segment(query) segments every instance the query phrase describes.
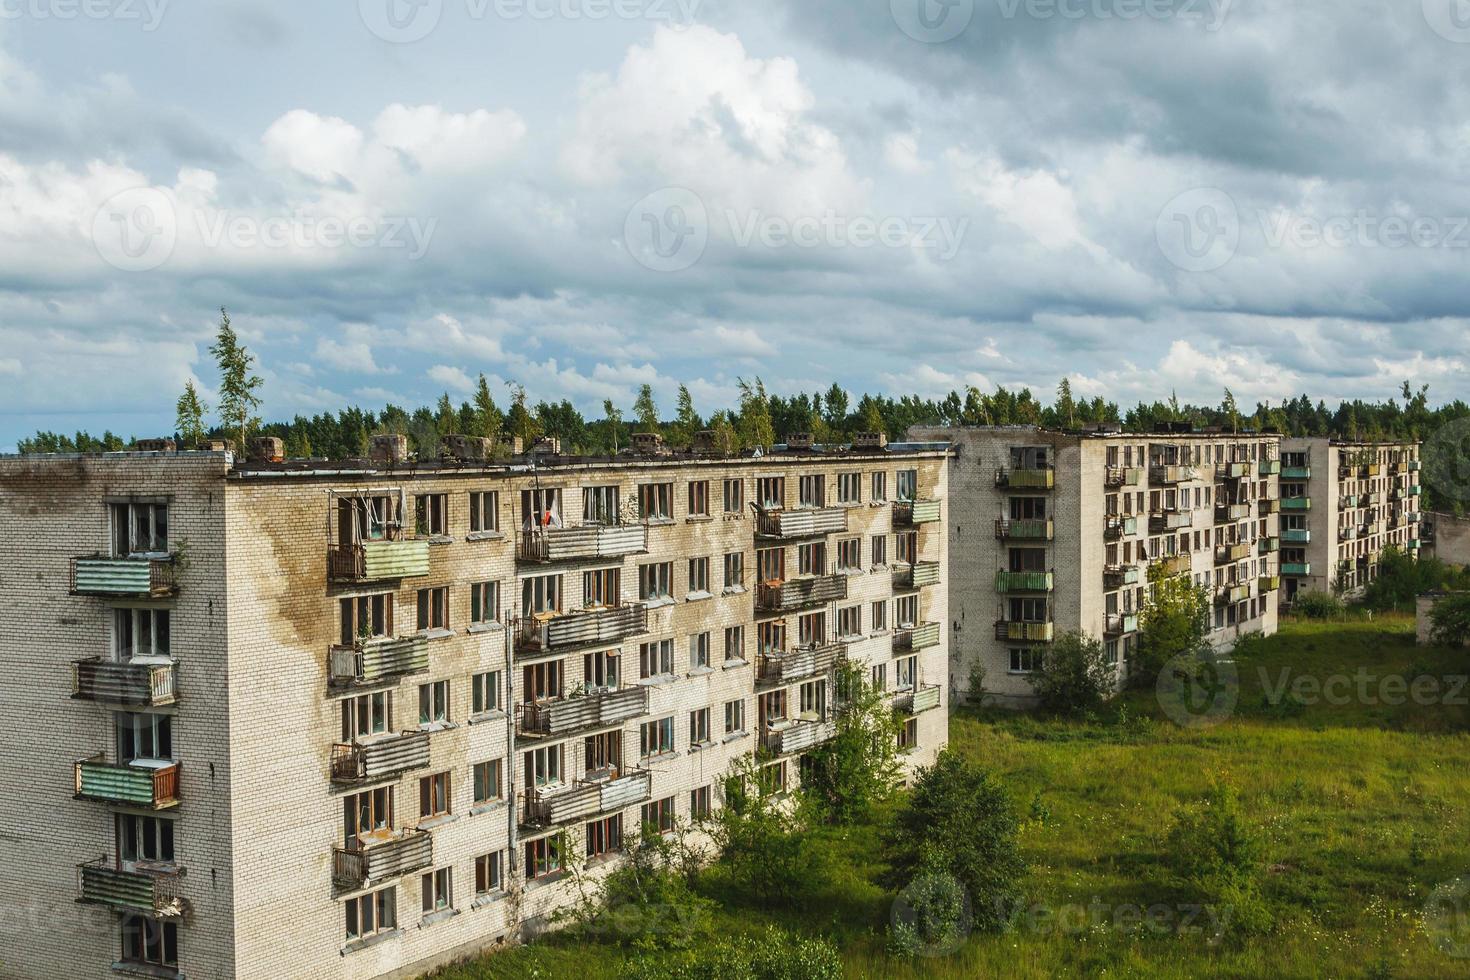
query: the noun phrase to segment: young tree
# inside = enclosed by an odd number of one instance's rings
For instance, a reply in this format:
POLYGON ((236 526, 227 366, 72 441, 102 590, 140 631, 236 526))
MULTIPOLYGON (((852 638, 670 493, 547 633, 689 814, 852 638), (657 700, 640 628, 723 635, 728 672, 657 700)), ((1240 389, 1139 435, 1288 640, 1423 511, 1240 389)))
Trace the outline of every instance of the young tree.
POLYGON ((738 429, 741 441, 747 446, 768 448, 774 444, 776 439, 770 411, 770 401, 761 379, 757 376, 751 383, 742 378, 736 378, 740 394, 740 411, 738 429))
POLYGON ((1030 676, 1029 680, 1044 709, 1063 714, 1076 714, 1099 707, 1113 691, 1116 670, 1107 662, 1103 644, 1082 632, 1068 631, 1060 634, 1046 651, 1040 665, 1030 676))
POLYGON ((1202 586, 1195 586, 1187 575, 1165 575, 1157 569, 1152 569, 1140 617, 1140 630, 1130 679, 1137 687, 1154 685, 1163 666, 1174 657, 1195 652, 1205 641, 1210 604, 1208 594, 1202 586))
POLYGON ((878 804, 892 797, 901 780, 897 741, 901 726, 884 691, 868 683, 862 666, 846 663, 837 670, 836 736, 808 754, 809 765, 804 786, 828 822, 851 825, 869 816, 878 804))
POLYGON ((912 792, 887 841, 892 852, 895 883, 901 887, 927 876, 948 874, 969 891, 975 926, 986 931, 999 931, 1010 920, 1021 898, 1019 883, 1027 868, 1018 848, 1019 822, 1011 799, 997 780, 950 747, 942 751, 934 765, 920 770, 912 792))
POLYGON ((644 383, 641 387, 634 405, 634 413, 637 418, 640 431, 652 433, 660 432, 660 425, 657 408, 650 385, 644 383))
POLYGON ((840 436, 845 432, 850 401, 848 393, 834 382, 823 397, 824 409, 823 417, 834 436, 840 436))
POLYGON ((200 398, 192 378, 186 382, 185 390, 176 403, 176 430, 184 448, 196 448, 202 444, 205 436, 204 417, 208 410, 207 405, 200 398))
POLYGON ((523 449, 529 449, 531 445, 540 434, 540 425, 527 408, 527 394, 525 388, 516 382, 508 382, 512 395, 512 402, 506 421, 507 429, 513 437, 519 437, 522 441, 523 449))
POLYGON ((492 398, 485 375, 480 372, 474 400, 475 425, 473 434, 498 441, 504 422, 504 417, 492 398))
POLYGON ((1241 425, 1241 417, 1234 395, 1227 387, 1224 391, 1224 397, 1221 407, 1221 411, 1232 432, 1238 433, 1241 425))
POLYGON ((692 445, 694 435, 702 428, 702 422, 694 406, 691 394, 686 386, 682 384, 678 388, 677 410, 673 433, 675 446, 686 448, 692 445))
POLYGON ((434 422, 439 436, 455 434, 458 427, 459 418, 446 391, 437 403, 434 422))
POLYGON ((1070 429, 1076 426, 1076 406, 1069 377, 1063 377, 1058 385, 1057 398, 1055 409, 1061 423, 1070 429))
POLYGON ((612 451, 615 456, 618 451, 618 444, 619 434, 622 424, 622 413, 614 404, 611 399, 605 399, 603 406, 606 418, 606 424, 611 436, 612 451))
POLYGON ((226 310, 222 306, 220 323, 215 344, 209 348, 216 360, 221 375, 219 413, 222 426, 237 431, 239 441, 237 449, 243 452, 250 428, 260 426, 260 420, 253 415, 261 403, 257 392, 263 382, 260 377, 251 373, 256 358, 239 342, 226 310))

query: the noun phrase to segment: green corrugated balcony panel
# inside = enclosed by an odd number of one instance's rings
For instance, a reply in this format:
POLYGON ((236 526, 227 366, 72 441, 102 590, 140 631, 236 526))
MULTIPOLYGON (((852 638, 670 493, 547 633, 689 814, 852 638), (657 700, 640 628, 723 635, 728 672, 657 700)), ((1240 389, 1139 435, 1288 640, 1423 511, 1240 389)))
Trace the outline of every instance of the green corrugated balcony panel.
POLYGON ((1003 592, 1051 592, 1054 586, 1054 574, 1048 571, 1023 571, 1019 572, 1001 571, 997 573, 996 584, 997 590, 1003 592))
POLYGON ((1307 562, 1286 562, 1281 564, 1281 570, 1282 574, 1288 576, 1303 577, 1311 575, 1311 564, 1307 562))
POLYGON ((1310 530, 1302 528, 1286 528, 1281 530, 1281 539, 1284 543, 1291 544, 1308 544, 1311 540, 1311 534, 1310 530))
POLYGON ((1311 509, 1311 497, 1290 497, 1282 499, 1282 509, 1288 511, 1306 511, 1311 509))
POLYGON ((1261 476, 1278 475, 1281 471, 1281 465, 1280 460, 1267 459, 1259 462, 1259 468, 1261 476))
POLYGON ((79 799, 156 809, 172 807, 179 802, 179 766, 175 763, 119 765, 108 764, 99 757, 76 762, 74 768, 75 796, 79 799))
POLYGON ((1259 540, 1259 552, 1262 554, 1270 554, 1278 551, 1280 546, 1280 538, 1276 537, 1264 537, 1259 540))
POLYGON ((166 597, 177 593, 176 567, 171 557, 112 557, 93 556, 76 558, 72 561, 72 589, 73 594, 106 597, 166 597))
POLYGON ((1008 483, 1010 487, 1021 489, 1053 489, 1055 484, 1055 471, 1050 469, 1011 469, 1008 473, 1008 483))
POLYGON ((1311 478, 1311 470, 1310 466, 1292 466, 1281 468, 1281 479, 1288 480, 1306 480, 1311 478))

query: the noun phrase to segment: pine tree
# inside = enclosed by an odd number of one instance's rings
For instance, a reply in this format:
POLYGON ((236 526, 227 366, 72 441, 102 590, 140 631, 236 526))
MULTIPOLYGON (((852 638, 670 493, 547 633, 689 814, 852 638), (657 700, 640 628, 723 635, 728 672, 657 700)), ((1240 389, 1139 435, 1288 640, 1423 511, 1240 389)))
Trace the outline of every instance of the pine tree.
POLYGON ((527 395, 524 387, 517 383, 509 382, 512 393, 512 402, 506 421, 507 429, 513 437, 520 437, 524 449, 529 449, 541 430, 539 423, 526 407, 527 395))
POLYGON ((1076 425, 1076 408, 1069 377, 1063 377, 1058 385, 1057 392, 1056 412, 1059 420, 1067 429, 1074 429, 1076 425))
POLYGON ((243 452, 250 428, 260 426, 260 420, 253 414, 261 403, 257 391, 263 382, 260 377, 251 373, 255 359, 245 347, 239 343, 226 310, 222 306, 220 323, 216 341, 210 350, 216 360, 221 375, 219 413, 221 423, 225 428, 237 431, 239 440, 237 449, 243 452))
POLYGON ((207 406, 200 398, 192 378, 186 382, 185 390, 176 403, 176 431, 182 442, 182 447, 190 449, 197 448, 202 444, 205 437, 204 417, 208 410, 207 406))
POLYGON ((1234 434, 1240 431, 1241 417, 1236 401, 1231 390, 1227 387, 1224 391, 1224 397, 1221 407, 1221 411, 1234 434))
POLYGON ((474 410, 476 423, 472 434, 488 438, 498 442, 504 422, 504 417, 492 398, 485 375, 481 373, 478 378, 478 384, 474 399, 474 410))

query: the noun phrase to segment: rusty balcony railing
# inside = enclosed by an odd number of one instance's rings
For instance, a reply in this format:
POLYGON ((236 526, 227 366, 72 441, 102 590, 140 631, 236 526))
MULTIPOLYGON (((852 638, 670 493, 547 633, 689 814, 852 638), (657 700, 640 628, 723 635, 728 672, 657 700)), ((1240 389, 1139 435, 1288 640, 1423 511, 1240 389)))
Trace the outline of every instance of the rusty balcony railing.
POLYGON ((1174 485, 1199 479, 1199 471, 1192 465, 1183 465, 1156 464, 1150 466, 1149 473, 1150 483, 1165 485, 1174 485))
POLYGON ((846 508, 799 508, 795 509, 767 510, 758 512, 755 533, 760 537, 782 539, 813 537, 845 532, 848 527, 848 512, 846 508))
POLYGON ((1143 471, 1141 467, 1130 467, 1108 466, 1105 473, 1105 485, 1110 488, 1118 488, 1126 486, 1137 486, 1141 484, 1143 471))
POLYGON ((384 637, 365 639, 351 646, 334 645, 328 649, 328 682, 333 687, 366 686, 425 672, 428 668, 428 639, 422 636, 412 635, 401 637, 384 637))
POLYGON ((154 917, 178 917, 185 913, 187 906, 180 893, 180 876, 176 871, 131 870, 110 866, 105 857, 77 866, 79 901, 88 904, 95 904, 154 917))
POLYGON ((1105 517, 1104 535, 1107 540, 1117 540, 1123 537, 1135 535, 1138 529, 1138 520, 1136 516, 1111 514, 1105 517))
POLYGON ((764 653, 759 657, 758 677, 761 682, 767 684, 786 684, 802 679, 831 673, 845 649, 842 643, 830 643, 809 648, 776 653, 764 653))
POLYGON ((1104 567, 1104 584, 1107 589, 1115 589, 1130 585, 1136 585, 1142 582, 1143 578, 1142 569, 1135 565, 1112 565, 1104 567))
POLYGON ((1108 614, 1105 621, 1105 635, 1110 636, 1119 636, 1137 632, 1139 619, 1137 614, 1132 612, 1108 614))
POLYGON ((1151 512, 1149 518, 1149 528, 1151 533, 1156 534, 1193 527, 1193 511, 1188 509, 1171 509, 1151 512))
POLYGON ((73 698, 110 704, 155 707, 173 704, 177 700, 176 669, 174 663, 119 662, 93 657, 72 662, 73 698))
POLYGON ((1044 643, 1053 641, 1055 628, 1053 622, 1041 622, 997 620, 995 624, 995 638, 1003 642, 1033 642, 1044 643))
POLYGON ((1054 521, 1041 519, 1017 519, 1011 520, 1001 519, 995 521, 995 537, 1001 540, 1031 540, 1048 541, 1053 540, 1055 531, 1054 521))
POLYGON ((433 862, 432 836, 428 831, 414 829, 395 834, 370 835, 363 838, 354 847, 334 847, 332 857, 333 882, 340 890, 355 890, 383 883, 431 866, 433 862))
POLYGON ((893 633, 893 650, 898 651, 917 651, 938 646, 941 641, 941 625, 936 622, 922 622, 906 628, 901 627, 893 633))
POLYGON ((420 577, 430 574, 430 542, 425 538, 371 540, 358 543, 333 545, 328 548, 328 579, 337 582, 371 582, 420 577))
POLYGON ((1240 502, 1234 503, 1226 502, 1217 504, 1215 508, 1215 519, 1217 523, 1228 523, 1243 520, 1251 516, 1253 508, 1251 502, 1240 502))
POLYGON ((526 791, 521 823, 531 827, 548 827, 618 811, 647 800, 651 795, 651 774, 646 770, 634 769, 618 772, 611 779, 597 781, 583 780, 559 790, 531 789, 526 791))
POLYGON ((517 550, 517 560, 524 563, 551 563, 564 561, 597 560, 646 553, 648 549, 648 526, 643 524, 625 525, 596 525, 556 528, 548 527, 527 529, 520 534, 517 550))
POLYGON ((156 766, 107 764, 100 754, 90 759, 77 761, 74 766, 75 797, 82 799, 154 809, 163 809, 177 805, 179 801, 179 764, 171 763, 156 766))
POLYGON ((902 590, 912 590, 940 584, 940 566, 938 562, 922 561, 909 565, 898 565, 893 568, 892 588, 902 590))
POLYGON ((640 602, 626 605, 589 609, 545 617, 535 615, 522 618, 514 624, 515 650, 520 655, 535 655, 555 651, 602 644, 613 644, 648 631, 648 607, 640 602))
POLYGON ((428 732, 411 732, 377 739, 364 743, 338 743, 333 746, 331 760, 331 778, 334 783, 353 785, 372 782, 403 773, 425 768, 430 765, 430 746, 428 732))
POLYGON ((649 693, 648 688, 639 686, 612 691, 604 691, 540 702, 526 702, 520 706, 519 732, 523 735, 553 737, 581 730, 615 726, 648 713, 649 693))
POLYGON ((938 500, 916 500, 912 501, 898 501, 893 504, 892 523, 896 526, 911 527, 938 522, 941 517, 941 506, 938 500))
POLYGON ((1222 565, 1238 562, 1248 558, 1251 552, 1250 542, 1239 542, 1232 544, 1215 546, 1214 553, 1215 564, 1222 565))
POLYGON ((900 693, 894 700, 894 710, 902 714, 912 716, 938 708, 942 702, 942 692, 939 685, 921 685, 912 690, 900 693))
POLYGON ((788 611, 845 599, 848 593, 848 575, 821 575, 803 577, 784 581, 760 583, 757 590, 756 604, 758 610, 766 612, 788 611))
POLYGON ((175 596, 178 591, 177 567, 172 556, 164 557, 107 557, 96 555, 76 558, 71 561, 71 594, 109 598, 158 598, 175 596))
POLYGON ((761 745, 768 751, 777 755, 782 755, 807 751, 833 738, 836 733, 835 722, 824 719, 797 719, 778 726, 764 726, 761 732, 761 745))

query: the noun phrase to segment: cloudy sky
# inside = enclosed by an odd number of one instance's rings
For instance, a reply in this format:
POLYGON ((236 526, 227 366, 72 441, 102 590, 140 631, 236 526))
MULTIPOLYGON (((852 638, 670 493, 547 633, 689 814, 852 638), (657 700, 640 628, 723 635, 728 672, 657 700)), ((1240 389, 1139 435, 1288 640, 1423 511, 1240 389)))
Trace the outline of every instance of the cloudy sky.
POLYGON ((173 398, 191 376, 213 391, 207 346, 221 304, 262 361, 267 417, 464 394, 478 372, 596 412, 608 396, 626 406, 645 381, 668 407, 681 380, 705 412, 732 402, 736 377, 759 374, 777 391, 843 386, 938 396, 957 386, 1027 385, 1049 392, 1065 373, 1078 391, 1126 401, 1169 393, 1216 403, 1227 384, 1242 399, 1387 397, 1405 377, 1429 383, 1433 400, 1469 396, 1470 18, 1455 0, 346 0, 326 4, 261 0, 0 0, 0 449, 38 428, 153 434, 171 429, 173 398))

